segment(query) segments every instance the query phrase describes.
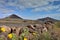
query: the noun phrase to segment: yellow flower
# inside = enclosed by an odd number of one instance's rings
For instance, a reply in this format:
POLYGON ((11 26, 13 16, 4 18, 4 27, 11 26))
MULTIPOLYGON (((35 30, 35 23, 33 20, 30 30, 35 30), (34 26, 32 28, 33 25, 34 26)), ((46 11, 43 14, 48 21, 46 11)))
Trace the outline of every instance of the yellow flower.
POLYGON ((1 31, 4 32, 6 31, 4 27, 1 27, 1 31))
POLYGON ((24 40, 28 40, 25 36, 24 39, 24 40))
POLYGON ((34 35, 36 35, 35 31, 33 34, 34 35))
POLYGON ((8 34, 8 38, 10 38, 10 40, 13 36, 12 33, 10 34, 8 34))

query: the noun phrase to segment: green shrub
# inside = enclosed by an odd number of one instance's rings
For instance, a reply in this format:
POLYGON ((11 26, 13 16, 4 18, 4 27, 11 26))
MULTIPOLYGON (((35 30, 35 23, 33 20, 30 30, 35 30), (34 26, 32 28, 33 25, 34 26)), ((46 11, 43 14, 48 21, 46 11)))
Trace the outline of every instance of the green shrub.
POLYGON ((56 22, 54 26, 60 28, 60 22, 56 22))
POLYGON ((43 35, 43 40, 51 40, 51 36, 49 32, 44 32, 43 35))
POLYGON ((14 33, 12 33, 13 37, 12 36, 12 40, 18 40, 18 39, 14 33))
POLYGON ((20 40, 24 40, 24 37, 28 36, 29 32, 28 28, 26 27, 22 29, 23 31, 20 36, 19 39, 20 40))
POLYGON ((3 38, 0 38, 0 40, 3 40, 3 38))

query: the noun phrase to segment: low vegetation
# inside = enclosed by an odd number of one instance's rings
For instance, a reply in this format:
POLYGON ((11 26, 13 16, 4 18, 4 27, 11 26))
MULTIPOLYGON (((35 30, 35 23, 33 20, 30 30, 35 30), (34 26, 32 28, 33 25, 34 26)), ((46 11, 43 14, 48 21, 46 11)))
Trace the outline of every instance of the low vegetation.
POLYGON ((56 22, 55 25, 56 27, 60 28, 60 22, 56 22))
POLYGON ((60 40, 60 33, 59 35, 60 29, 60 22, 56 22, 54 25, 54 27, 52 31, 47 30, 49 31, 45 31, 41 33, 40 34, 38 30, 37 32, 38 28, 37 30, 32 29, 35 31, 31 32, 30 32, 28 27, 25 27, 21 29, 19 35, 16 35, 16 33, 12 32, 7 33, 6 30, 6 28, 2 27, 0 27, 0 40, 60 40))

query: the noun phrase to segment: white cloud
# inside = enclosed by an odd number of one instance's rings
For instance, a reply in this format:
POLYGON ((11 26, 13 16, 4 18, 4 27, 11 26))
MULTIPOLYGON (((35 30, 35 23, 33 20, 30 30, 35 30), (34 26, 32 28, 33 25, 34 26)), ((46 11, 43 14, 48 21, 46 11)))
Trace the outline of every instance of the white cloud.
POLYGON ((50 14, 46 14, 47 18, 49 16, 50 17, 60 17, 60 13, 52 13, 50 14), (59 16, 57 16, 57 15, 58 15, 59 16))
POLYGON ((53 6, 52 3, 53 5, 53 1, 60 1, 58 0, 0 0, 0 5, 9 6, 13 6, 17 8, 18 9, 22 10, 28 8, 34 8, 33 11, 47 11, 55 9, 57 9, 60 5, 58 6, 53 6), (49 2, 52 2, 50 5, 49 6, 49 2), (41 9, 41 7, 42 7, 42 8, 41 9))
MULTIPOLYGON (((36 12, 41 11, 48 11, 58 9, 60 6, 60 5, 54 6, 48 5, 50 6, 40 7, 34 8, 32 11, 36 12)), ((60 9, 59 8, 59 10, 60 10, 60 9)))
POLYGON ((1 9, 0 12, 3 13, 11 13, 15 11, 13 10, 3 8, 0 8, 1 9))
POLYGON ((51 17, 56 19, 60 19, 60 13, 55 13, 57 14, 48 14, 45 16, 51 17))

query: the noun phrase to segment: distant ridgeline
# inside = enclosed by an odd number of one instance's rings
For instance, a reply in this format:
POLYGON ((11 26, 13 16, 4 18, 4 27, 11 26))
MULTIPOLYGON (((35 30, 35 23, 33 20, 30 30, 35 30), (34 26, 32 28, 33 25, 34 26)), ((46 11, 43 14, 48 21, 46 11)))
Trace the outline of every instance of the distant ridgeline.
POLYGON ((15 27, 23 26, 27 24, 23 24, 23 22, 24 20, 21 17, 17 16, 17 15, 13 14, 5 18, 2 19, 0 19, 0 24, 2 26, 2 25, 5 25, 10 27, 14 27, 15 26, 15 27), (23 25, 22 24, 23 24, 23 25))
POLYGON ((22 18, 14 14, 10 15, 11 16, 4 18, 7 19, 5 18, 17 19, 22 19, 22 18))
POLYGON ((1 26, 4 25, 11 27, 17 26, 15 27, 25 26, 29 24, 35 24, 35 23, 39 24, 40 22, 33 20, 25 20, 22 18, 14 14, 11 15, 2 19, 0 19, 0 24, 1 26))
POLYGON ((59 21, 52 18, 48 17, 36 20, 26 20, 14 14, 11 15, 5 18, 1 19, 0 20, 0 25, 5 25, 10 27, 14 26, 12 27, 17 26, 15 27, 25 26, 31 24, 43 24, 45 22, 50 21, 54 22, 59 21))

